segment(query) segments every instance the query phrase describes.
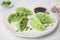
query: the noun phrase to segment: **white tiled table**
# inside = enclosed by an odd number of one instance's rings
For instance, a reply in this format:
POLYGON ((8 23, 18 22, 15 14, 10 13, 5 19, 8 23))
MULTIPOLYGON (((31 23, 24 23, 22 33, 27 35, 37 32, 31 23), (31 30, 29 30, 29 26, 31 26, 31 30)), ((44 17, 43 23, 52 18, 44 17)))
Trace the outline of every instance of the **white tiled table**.
MULTIPOLYGON (((60 20, 57 27, 55 31, 51 33, 50 34, 43 37, 37 38, 22 38, 16 37, 8 33, 6 29, 5 30, 5 26, 3 26, 2 21, 2 16, 3 16, 5 12, 3 11, 1 7, 0 8, 0 40, 60 40, 60 20), (2 14, 2 12, 3 12, 3 13, 2 14)), ((16 1, 16 5, 20 3, 17 3, 19 0, 16 1)), ((48 2, 48 1, 45 0, 44 3, 45 1, 48 2)), ((24 2, 23 0, 22 2, 24 2)), ((32 0, 32 2, 33 2, 33 1, 32 0)), ((36 2, 37 2, 37 1, 36 0, 36 2)))

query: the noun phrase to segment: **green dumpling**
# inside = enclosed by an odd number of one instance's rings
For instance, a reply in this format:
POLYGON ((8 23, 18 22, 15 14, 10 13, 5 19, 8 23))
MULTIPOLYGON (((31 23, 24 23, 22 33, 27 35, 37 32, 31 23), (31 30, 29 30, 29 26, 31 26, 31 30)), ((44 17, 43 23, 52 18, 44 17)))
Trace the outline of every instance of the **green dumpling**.
POLYGON ((33 27, 38 30, 43 31, 45 28, 40 21, 36 18, 31 18, 30 23, 32 26, 33 27))
POLYGON ((17 21, 16 17, 17 19, 16 14, 12 13, 14 14, 10 14, 8 17, 8 21, 9 23, 17 21))
POLYGON ((46 13, 41 12, 37 12, 39 13, 36 13, 37 18, 43 23, 44 23, 48 24, 53 22, 52 18, 46 13))
POLYGON ((27 16, 32 14, 32 13, 29 9, 22 7, 18 7, 15 9, 16 13, 21 13, 19 14, 24 16, 25 15, 26 16, 27 14, 27 16))
POLYGON ((27 23, 28 19, 27 16, 23 16, 16 25, 16 26, 19 32, 20 31, 25 31, 23 30, 27 27, 27 23))
POLYGON ((14 13, 10 14, 8 17, 8 21, 9 23, 16 22, 20 20, 22 16, 21 17, 19 13, 16 14, 14 13))

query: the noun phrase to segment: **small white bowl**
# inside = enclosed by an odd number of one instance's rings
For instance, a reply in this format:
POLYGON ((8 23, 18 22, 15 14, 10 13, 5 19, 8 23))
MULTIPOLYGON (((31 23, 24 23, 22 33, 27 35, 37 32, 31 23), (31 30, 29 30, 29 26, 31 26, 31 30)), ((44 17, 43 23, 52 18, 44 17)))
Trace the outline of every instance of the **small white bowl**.
POLYGON ((3 6, 2 4, 3 0, 0 2, 2 8, 10 8, 14 6, 13 3, 14 2, 10 0, 11 2, 11 4, 7 6, 3 6))

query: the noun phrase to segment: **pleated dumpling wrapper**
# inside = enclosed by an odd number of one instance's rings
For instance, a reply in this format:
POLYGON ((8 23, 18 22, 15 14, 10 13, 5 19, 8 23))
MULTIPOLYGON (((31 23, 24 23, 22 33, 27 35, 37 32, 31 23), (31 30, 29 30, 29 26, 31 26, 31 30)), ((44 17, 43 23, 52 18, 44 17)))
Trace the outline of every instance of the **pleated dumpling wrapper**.
POLYGON ((41 21, 41 23, 45 24, 49 24, 53 22, 53 20, 51 16, 49 16, 49 14, 41 12, 37 12, 39 13, 36 13, 37 18, 41 21))
POLYGON ((32 27, 38 30, 43 31, 45 28, 39 20, 40 19, 35 18, 31 18, 30 23, 32 27))

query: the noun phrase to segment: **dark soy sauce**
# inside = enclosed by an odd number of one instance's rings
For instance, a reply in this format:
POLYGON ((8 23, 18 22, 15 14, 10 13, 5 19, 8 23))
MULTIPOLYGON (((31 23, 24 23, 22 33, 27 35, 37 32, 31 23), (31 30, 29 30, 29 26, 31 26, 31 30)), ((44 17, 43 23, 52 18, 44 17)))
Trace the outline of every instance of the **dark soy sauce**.
POLYGON ((35 13, 40 12, 45 12, 46 10, 47 9, 42 7, 38 7, 34 9, 34 11, 35 13))

